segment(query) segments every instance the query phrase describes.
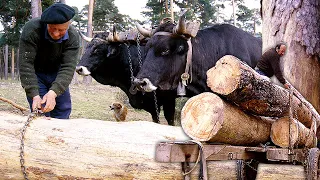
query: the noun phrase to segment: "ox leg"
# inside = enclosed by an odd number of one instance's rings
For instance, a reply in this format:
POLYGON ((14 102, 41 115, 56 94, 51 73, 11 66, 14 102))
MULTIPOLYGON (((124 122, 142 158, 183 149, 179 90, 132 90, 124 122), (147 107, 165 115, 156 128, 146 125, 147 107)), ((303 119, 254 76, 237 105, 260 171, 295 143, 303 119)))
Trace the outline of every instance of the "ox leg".
POLYGON ((160 123, 160 122, 158 118, 157 114, 153 114, 152 112, 152 116, 153 122, 161 124, 160 123))
POLYGON ((166 102, 163 105, 164 116, 168 123, 168 125, 172 125, 173 126, 175 125, 174 121, 175 113, 175 98, 168 98, 167 100, 166 98, 166 102))

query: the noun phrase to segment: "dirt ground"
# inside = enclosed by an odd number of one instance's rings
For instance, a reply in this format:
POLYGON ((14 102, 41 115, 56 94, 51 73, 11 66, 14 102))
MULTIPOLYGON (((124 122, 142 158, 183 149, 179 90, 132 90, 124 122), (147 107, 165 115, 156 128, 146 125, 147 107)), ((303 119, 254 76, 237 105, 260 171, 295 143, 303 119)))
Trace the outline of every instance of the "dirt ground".
MULTIPOLYGON (((121 102, 127 105, 128 109, 127 121, 138 121, 142 120, 147 121, 152 121, 151 115, 147 112, 143 110, 134 109, 128 104, 128 100, 126 95, 118 88, 100 84, 96 82, 91 82, 93 83, 89 85, 81 84, 70 84, 70 91, 72 99, 72 103, 73 109, 70 118, 79 118, 94 119, 110 121, 115 121, 115 120, 109 106, 114 102, 121 102)), ((29 108, 25 95, 24 91, 19 81, 6 80, 0 80, 0 97, 8 99, 24 107, 29 108)), ((16 113, 21 114, 28 114, 28 112, 23 113, 19 110, 6 102, 0 101, 0 111, 4 111, 16 113)), ((160 124, 168 124, 164 118, 161 110, 160 117, 160 124)))

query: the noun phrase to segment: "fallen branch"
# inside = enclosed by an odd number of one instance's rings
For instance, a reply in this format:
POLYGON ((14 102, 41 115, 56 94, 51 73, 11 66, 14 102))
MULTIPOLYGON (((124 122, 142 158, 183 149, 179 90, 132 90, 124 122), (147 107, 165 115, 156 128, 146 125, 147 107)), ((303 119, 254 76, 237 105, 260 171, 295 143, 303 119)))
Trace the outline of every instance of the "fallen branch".
POLYGON ((3 97, 0 97, 0 100, 8 103, 22 111, 29 111, 29 109, 17 104, 14 102, 10 100, 3 97))

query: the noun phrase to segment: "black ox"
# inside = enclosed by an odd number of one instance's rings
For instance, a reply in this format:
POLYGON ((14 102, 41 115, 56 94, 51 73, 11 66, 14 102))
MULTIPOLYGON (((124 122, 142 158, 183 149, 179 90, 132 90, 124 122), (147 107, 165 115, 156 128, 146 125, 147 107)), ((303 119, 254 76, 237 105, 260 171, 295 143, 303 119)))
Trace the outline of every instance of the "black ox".
MULTIPOLYGON (((134 108, 143 109, 150 113, 152 116, 153 121, 159 123, 157 110, 153 93, 142 93, 138 91, 135 95, 130 93, 131 82, 131 78, 137 74, 140 68, 137 44, 136 42, 130 42, 126 41, 126 44, 122 41, 116 33, 103 32, 98 34, 93 38, 89 38, 82 35, 85 40, 90 42, 87 46, 81 59, 76 68, 76 71, 81 75, 90 75, 98 82, 105 85, 109 85, 118 87, 128 95, 130 105, 134 108)), ((156 96, 157 105, 159 108, 163 106, 164 115, 169 125, 174 125, 175 101, 176 93, 172 91, 157 91, 156 96)), ((144 52, 145 46, 142 43, 140 47, 142 55, 144 52)))
POLYGON ((149 92, 156 89, 167 90, 176 89, 181 81, 181 76, 185 71, 188 51, 191 47, 187 44, 189 39, 192 47, 192 57, 190 62, 189 79, 189 83, 186 87, 188 97, 204 92, 211 91, 206 83, 207 78, 206 75, 207 70, 214 66, 219 59, 225 55, 232 55, 237 57, 252 67, 255 67, 262 53, 262 43, 261 39, 257 38, 242 30, 231 25, 225 24, 216 25, 199 31, 195 37, 191 37, 190 31, 186 30, 187 25, 182 15, 176 25, 171 21, 161 24, 153 31, 148 31, 144 29, 137 23, 138 30, 145 36, 150 36, 150 40, 146 43, 146 55, 144 63, 135 80, 135 84, 145 91, 149 92))

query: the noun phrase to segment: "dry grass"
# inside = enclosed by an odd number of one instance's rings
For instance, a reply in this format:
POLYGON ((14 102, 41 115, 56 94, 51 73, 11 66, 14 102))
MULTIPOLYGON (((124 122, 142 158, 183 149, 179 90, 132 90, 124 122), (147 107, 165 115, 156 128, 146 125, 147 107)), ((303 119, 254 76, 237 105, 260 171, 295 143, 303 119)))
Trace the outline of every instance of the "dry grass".
MULTIPOLYGON (((112 116, 112 112, 109 107, 115 101, 127 103, 128 101, 126 96, 119 88, 103 85, 96 82, 91 83, 93 84, 87 85, 82 84, 74 85, 75 84, 70 85, 70 91, 72 98, 72 103, 73 109, 70 118, 79 118, 94 119, 110 121, 115 121, 114 117, 112 116)), ((0 96, 13 101, 18 104, 28 108, 28 105, 23 88, 21 86, 19 81, 4 80, 0 80, 0 96)), ((128 112, 127 121, 138 121, 143 120, 148 121, 152 121, 151 115, 147 111, 134 109, 130 106, 128 106, 128 112)), ((4 102, 0 101, 0 111, 6 111, 10 112, 21 113, 20 111, 9 104, 4 102)), ((167 124, 163 116, 163 112, 160 115, 160 120, 161 124, 167 124)))

